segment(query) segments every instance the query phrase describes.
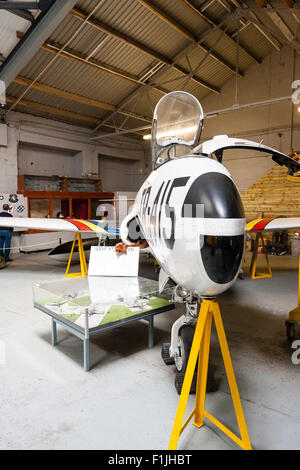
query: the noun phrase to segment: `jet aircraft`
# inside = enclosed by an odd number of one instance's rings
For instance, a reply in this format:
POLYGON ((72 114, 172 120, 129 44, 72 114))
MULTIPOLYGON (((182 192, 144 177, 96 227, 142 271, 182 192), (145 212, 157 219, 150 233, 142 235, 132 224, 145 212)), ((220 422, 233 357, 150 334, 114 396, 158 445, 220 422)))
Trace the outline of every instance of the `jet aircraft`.
MULTIPOLYGON (((175 91, 166 95, 158 102, 154 111, 152 130, 152 171, 138 192, 133 208, 121 223, 120 234, 123 242, 130 244, 141 239, 147 241, 149 249, 161 267, 159 283, 161 291, 170 279, 174 286, 174 300, 186 303, 186 313, 173 324, 170 343, 163 345, 162 355, 166 364, 175 364, 178 374, 183 373, 186 367, 198 313, 198 304, 205 298, 214 298, 231 287, 237 279, 243 257, 247 232, 279 231, 300 228, 300 218, 259 219, 246 223, 243 205, 238 189, 230 173, 222 163, 224 151, 235 149, 258 151, 270 156, 275 163, 286 166, 290 175, 300 171, 300 163, 268 146, 247 140, 220 135, 199 144, 204 116, 202 106, 196 98, 187 92, 175 91)), ((109 235, 109 229, 102 227, 100 221, 22 218, 1 218, 1 226, 12 226, 45 230, 92 231, 105 236, 109 235)))

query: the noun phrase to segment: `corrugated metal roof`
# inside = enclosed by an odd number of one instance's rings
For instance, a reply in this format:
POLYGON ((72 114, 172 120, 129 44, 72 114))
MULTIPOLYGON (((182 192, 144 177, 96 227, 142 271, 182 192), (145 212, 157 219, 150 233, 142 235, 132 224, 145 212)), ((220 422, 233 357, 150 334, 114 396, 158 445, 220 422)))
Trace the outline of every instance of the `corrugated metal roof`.
MULTIPOLYGON (((91 98, 115 105, 121 100, 124 95, 129 93, 134 89, 136 85, 130 82, 87 66, 72 59, 66 59, 62 57, 58 57, 48 70, 42 76, 39 82, 57 88, 91 98)), ((33 69, 29 66, 22 70, 21 75, 29 79, 33 80, 35 77, 49 61, 53 55, 41 49, 36 56, 36 60, 33 61, 35 67, 33 69)))
POLYGON ((262 59, 267 56, 270 52, 274 50, 273 46, 263 34, 261 34, 253 24, 249 24, 247 27, 240 32, 240 40, 242 44, 247 44, 247 48, 255 54, 258 58, 262 59))
POLYGON ((188 8, 178 1, 174 3, 174 0, 155 0, 155 2, 152 2, 153 4, 161 9, 163 13, 167 13, 170 17, 175 19, 177 23, 192 33, 195 37, 199 38, 204 31, 205 31, 207 27, 204 21, 200 19, 198 15, 193 12, 188 8))
MULTIPOLYGON (((69 41, 67 50, 77 57, 69 58, 58 56, 48 69, 44 69, 55 54, 41 49, 22 71, 20 75, 33 81, 41 72, 38 82, 45 85, 116 106, 122 103, 140 87, 141 91, 146 91, 144 86, 135 82, 144 79, 167 92, 183 88, 202 100, 210 91, 174 68, 164 65, 155 55, 160 54, 168 62, 174 60, 176 64, 188 73, 196 68, 203 61, 195 76, 219 90, 234 73, 236 61, 236 43, 231 38, 240 21, 233 16, 228 23, 223 21, 230 12, 216 0, 203 12, 213 23, 210 25, 180 0, 151 0, 152 6, 168 16, 169 20, 165 21, 138 0, 78 0, 76 7, 82 17, 70 12, 56 29, 47 42, 60 48, 69 41), (102 23, 102 29, 87 23, 83 25, 83 20, 99 3, 99 7, 91 19, 102 23), (202 39, 204 48, 193 46, 193 38, 202 39), (88 59, 108 69, 103 70, 81 60, 88 59), (103 30, 104 26, 116 30, 116 35, 109 34, 103 30), (188 37, 178 30, 180 27, 189 32, 192 38, 188 37), (220 34, 221 29, 215 26, 221 23, 223 29, 227 27, 226 34, 220 34), (220 60, 205 52, 205 48, 210 49, 220 60), (124 77, 113 75, 109 70, 115 70, 124 77), (170 24, 173 20, 177 24, 177 29, 170 24), (123 40, 115 36, 119 34, 123 35, 123 40), (231 65, 233 70, 229 70, 226 63, 231 65), (126 40, 136 42, 135 46, 126 40), (143 48, 151 49, 147 53, 143 48)), ((260 60, 275 49, 260 31, 250 23, 240 34, 239 69, 244 72, 256 62, 251 54, 260 60)), ((24 99, 44 105, 98 119, 109 117, 108 111, 42 91, 32 89, 26 93, 24 99)), ((163 93, 150 86, 147 96, 144 92, 123 108, 125 110, 151 118, 153 108, 163 93)), ((282 19, 295 34, 298 25, 294 17, 283 11, 282 19)), ((4 51, 8 34, 4 27, 0 17, 0 52, 4 51)), ((24 87, 13 83, 8 87, 8 94, 17 97, 24 91, 24 87)), ((276 30, 276 27, 264 12, 258 12, 257 17, 269 27, 276 30)), ((138 127, 143 124, 141 120, 130 117, 126 122, 126 126, 138 127)), ((125 116, 118 114, 113 118, 118 125, 123 122, 125 116)), ((31 113, 48 116, 52 114, 32 108, 31 113)), ((204 0, 192 0, 193 5, 199 8, 204 4, 204 0)), ((52 115, 55 119, 72 122, 71 118, 52 115)), ((247 5, 257 7, 256 1, 246 0, 247 5)), ((24 31, 16 18, 14 26, 24 31)), ((82 125, 96 127, 83 120, 82 125)), ((234 4, 229 3, 231 9, 235 11, 234 4)), ((17 109, 24 111, 24 107, 18 105, 17 109)))
MULTIPOLYGON (((211 34, 206 42, 206 45, 213 48, 214 53, 218 54, 219 57, 221 57, 231 65, 235 70, 236 63, 237 45, 227 37, 220 31, 216 31, 211 33, 211 34)), ((238 66, 241 71, 245 71, 253 62, 249 56, 239 47, 238 54, 238 66)))
POLYGON ((95 15, 95 17, 104 23, 129 36, 139 42, 168 57, 173 57, 182 46, 185 41, 183 37, 166 23, 142 5, 136 0, 124 0, 120 2, 117 0, 110 0, 109 2, 105 2, 95 15))
MULTIPOLYGON (((189 61, 193 69, 197 68, 201 62, 200 68, 197 71, 196 76, 206 81, 219 88, 223 83, 233 75, 232 72, 215 60, 215 59, 198 48, 194 48, 192 52, 189 55, 189 61)), ((187 68, 187 62, 185 58, 179 61, 179 64, 187 68)))

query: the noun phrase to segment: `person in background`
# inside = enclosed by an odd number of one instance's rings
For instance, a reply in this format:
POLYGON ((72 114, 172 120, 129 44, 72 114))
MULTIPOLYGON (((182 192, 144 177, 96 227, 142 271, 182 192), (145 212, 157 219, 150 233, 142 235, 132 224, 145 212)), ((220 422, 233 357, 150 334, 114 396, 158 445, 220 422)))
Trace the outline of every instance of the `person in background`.
POLYGON ((56 216, 56 218, 63 219, 64 219, 64 214, 62 212, 58 212, 56 216))
MULTIPOLYGON (((0 254, 4 259, 6 263, 12 261, 9 256, 10 254, 11 241, 12 237, 13 228, 11 227, 0 227, 0 254)), ((3 204, 3 210, 4 211, 0 212, 0 217, 13 217, 10 212, 12 208, 7 204, 3 204)))

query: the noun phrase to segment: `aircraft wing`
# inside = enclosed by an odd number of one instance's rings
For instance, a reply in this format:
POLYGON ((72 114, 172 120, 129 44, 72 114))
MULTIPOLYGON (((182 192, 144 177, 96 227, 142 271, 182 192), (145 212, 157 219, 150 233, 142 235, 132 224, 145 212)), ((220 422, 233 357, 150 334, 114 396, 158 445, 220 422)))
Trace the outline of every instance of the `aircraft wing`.
POLYGON ((0 217, 0 227, 5 227, 9 228, 13 227, 24 228, 24 230, 33 229, 51 231, 83 232, 94 232, 109 235, 119 235, 119 229, 108 227, 106 227, 102 221, 96 220, 67 219, 36 218, 9 217, 0 217))
POLYGON ((300 217, 286 217, 288 218, 280 217, 276 217, 278 218, 273 218, 255 219, 247 223, 247 232, 251 233, 256 232, 279 231, 289 230, 294 229, 300 229, 300 217))

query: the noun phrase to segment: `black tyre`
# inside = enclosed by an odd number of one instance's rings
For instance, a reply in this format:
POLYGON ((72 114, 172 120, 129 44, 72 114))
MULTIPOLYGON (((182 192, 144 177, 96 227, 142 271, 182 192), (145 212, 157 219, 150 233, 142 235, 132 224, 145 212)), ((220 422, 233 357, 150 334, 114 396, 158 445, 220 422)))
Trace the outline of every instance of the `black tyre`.
POLYGON ((166 365, 171 365, 175 364, 175 361, 173 357, 171 357, 169 353, 170 343, 163 343, 161 351, 161 356, 163 360, 166 365))
POLYGON ((190 325, 186 325, 180 328, 178 342, 179 352, 179 356, 175 358, 175 365, 178 372, 185 372, 187 365, 192 345, 192 343, 195 331, 194 327, 190 325))
MULTIPOLYGON (((179 395, 181 392, 184 378, 191 349, 195 330, 193 326, 188 325, 181 328, 179 334, 179 340, 180 358, 175 358, 175 364, 177 371, 175 378, 175 387, 179 395), (178 370, 178 367, 181 363, 181 370, 178 370)), ((214 392, 218 390, 218 385, 215 380, 213 371, 209 364, 208 371, 206 393, 214 392)), ((198 360, 197 361, 190 390, 190 394, 194 394, 196 391, 197 382, 198 360)))
MULTIPOLYGON (((185 371, 183 372, 177 372, 175 378, 175 387, 178 394, 179 395, 181 394, 183 383, 185 375, 185 371)), ((197 375, 197 368, 194 374, 189 394, 194 394, 196 393, 197 375)))

